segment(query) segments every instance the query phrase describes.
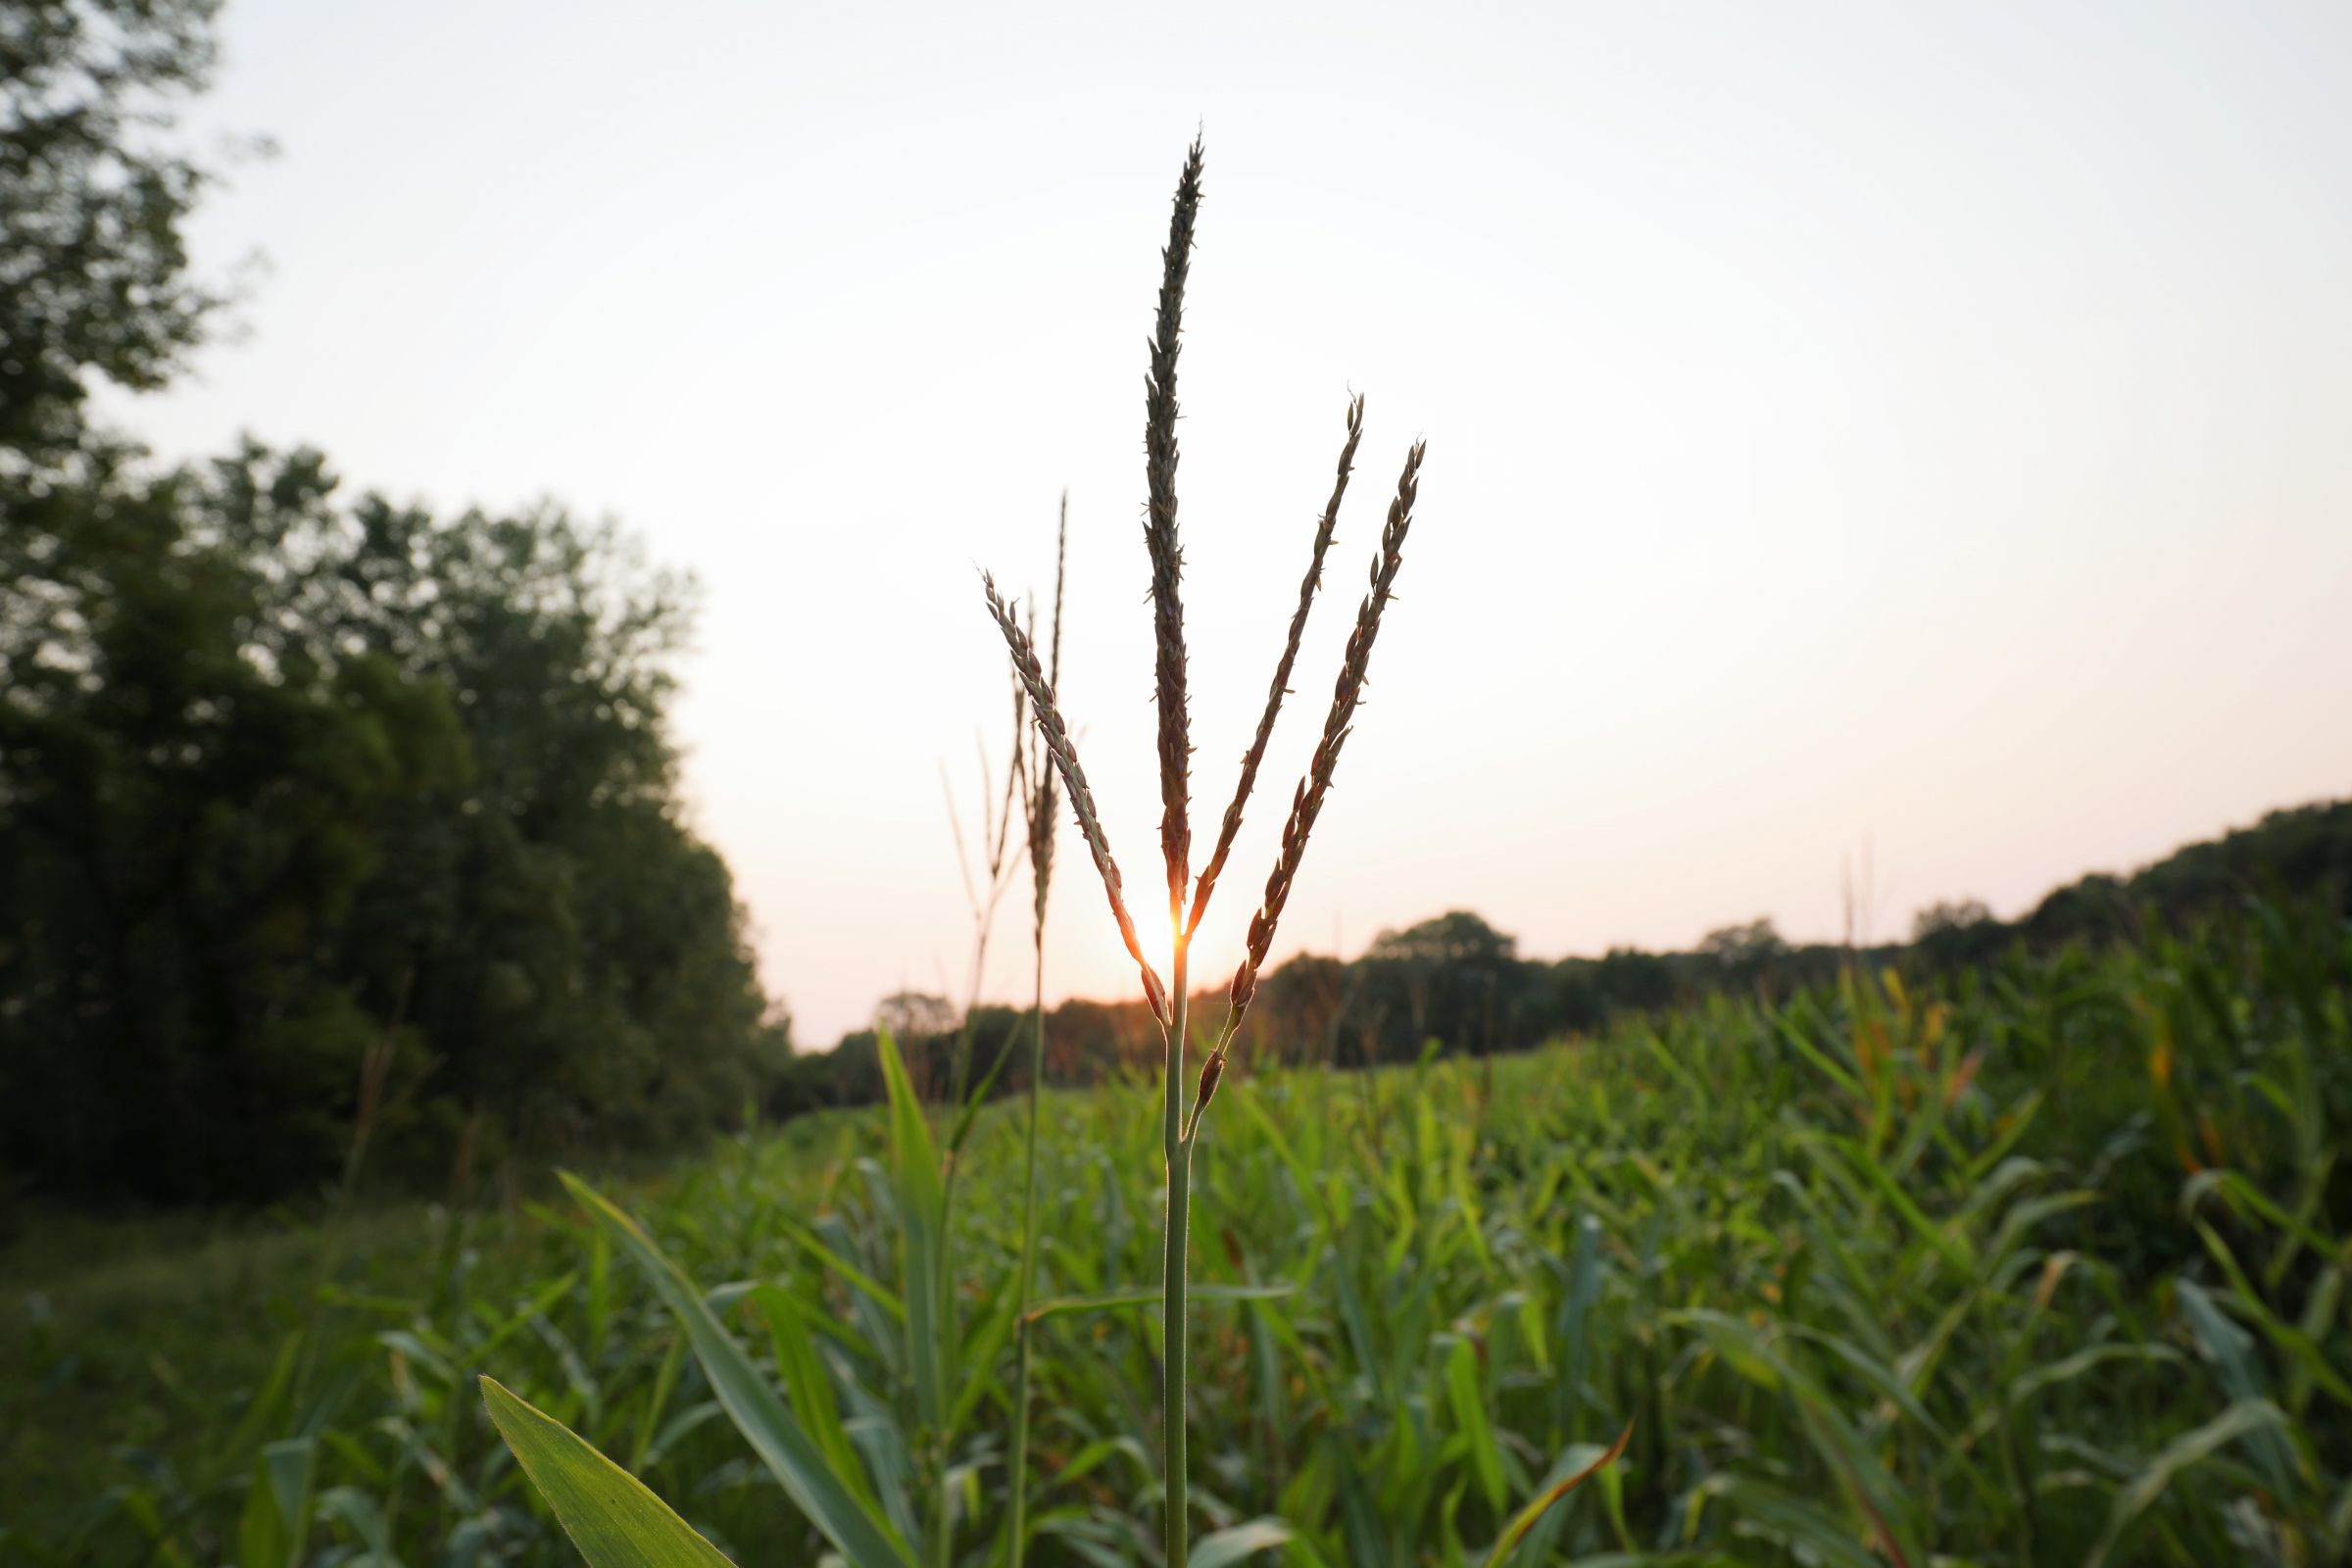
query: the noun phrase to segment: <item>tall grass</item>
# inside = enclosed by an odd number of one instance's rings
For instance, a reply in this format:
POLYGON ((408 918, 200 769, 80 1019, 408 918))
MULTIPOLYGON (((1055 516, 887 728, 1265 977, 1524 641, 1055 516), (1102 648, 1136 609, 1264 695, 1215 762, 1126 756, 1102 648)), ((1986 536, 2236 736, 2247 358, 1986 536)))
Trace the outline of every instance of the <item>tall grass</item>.
MULTIPOLYGON (((1527 1506, 1634 1432, 1621 1459, 1528 1528, 1509 1563, 1984 1564, 2310 1567, 2342 1560, 2352 1529, 2352 1373, 2342 1286, 2352 1262, 2352 1197, 2339 1153, 2352 1113, 2352 931, 2323 911, 2254 909, 2202 928, 1922 986, 1869 971, 1774 1006, 1723 1002, 1525 1056, 1363 1073, 1259 1070, 1219 1090, 1217 1135, 1196 1171, 1194 1567, 1248 1545, 1293 1568, 1410 1568, 1490 1558, 1527 1506)), ((925 1561, 933 1449, 956 1504, 954 1562, 1006 1561, 1015 1280, 1022 1246, 1026 1105, 984 1113, 969 1142, 955 1237, 952 1440, 923 1437, 905 1320, 906 1124, 893 1110, 806 1118, 626 1193, 637 1233, 692 1286, 674 1286, 604 1208, 528 1204, 508 1214, 362 1216, 357 1236, 259 1239, 41 1282, 45 1312, 11 1311, 0 1361, 0 1563, 560 1563, 573 1547, 483 1413, 481 1371, 648 1485, 712 1545, 741 1563, 816 1561, 832 1543, 772 1470, 753 1390, 762 1387, 925 1561), (317 1381, 299 1395, 286 1375, 321 1248, 338 1251, 317 1381)), ((1160 1094, 1156 1085, 1044 1096, 1038 1144, 1027 1560, 1044 1568, 1159 1561, 1156 1416, 1160 1094)))
POLYGON ((1190 1544, 1187 1417, 1191 1174, 1202 1117, 1212 1100, 1331 782, 1367 676, 1371 651, 1400 565, 1424 450, 1418 442, 1408 451, 1319 742, 1296 795, 1261 905, 1250 923, 1246 956, 1230 981, 1227 1009, 1185 1107, 1191 946, 1242 819, 1293 668, 1361 432, 1363 400, 1352 399, 1333 495, 1316 528, 1309 564, 1263 710, 1210 859, 1196 888, 1191 870, 1189 693, 1178 514, 1177 373, 1193 239, 1202 191, 1203 148, 1197 139, 1189 152, 1174 198, 1147 380, 1146 440, 1148 499, 1144 536, 1151 569, 1162 847, 1171 938, 1169 977, 1164 987, 1143 952, 1054 692, 1026 635, 990 578, 983 583, 989 611, 1004 635, 1051 756, 1079 810, 1120 932, 1139 965, 1164 1043, 1161 1157, 1166 1178, 1161 1274, 1163 1510, 1162 1559, 1172 1568, 1185 1568, 1190 1544))

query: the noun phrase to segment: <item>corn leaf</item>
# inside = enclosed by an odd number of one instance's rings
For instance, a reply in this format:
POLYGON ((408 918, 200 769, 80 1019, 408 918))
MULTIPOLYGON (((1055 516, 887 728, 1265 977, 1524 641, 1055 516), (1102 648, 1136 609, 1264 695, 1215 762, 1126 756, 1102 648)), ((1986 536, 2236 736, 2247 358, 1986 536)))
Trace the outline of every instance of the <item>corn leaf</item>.
POLYGON ((532 1483, 592 1568, 729 1568, 729 1560, 686 1523, 656 1494, 567 1428, 486 1376, 479 1380, 491 1417, 532 1483))

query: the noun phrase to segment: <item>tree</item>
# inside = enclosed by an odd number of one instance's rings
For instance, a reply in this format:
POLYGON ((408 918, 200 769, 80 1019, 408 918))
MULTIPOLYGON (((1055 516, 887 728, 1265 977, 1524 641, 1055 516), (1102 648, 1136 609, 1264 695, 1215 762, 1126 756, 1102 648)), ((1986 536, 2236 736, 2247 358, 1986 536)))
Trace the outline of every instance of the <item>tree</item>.
POLYGON ((558 512, 439 519, 369 497, 345 506, 318 456, 247 449, 209 466, 144 478, 95 450, 83 476, 26 494, 0 542, 0 1161, 51 1189, 167 1199, 266 1197, 332 1172, 353 1130, 365 1064, 388 1066, 378 1148, 427 1173, 469 1124, 533 1152, 652 1145, 729 1120, 780 1057, 785 1039, 756 982, 725 864, 678 821, 675 754, 665 734, 670 660, 690 621, 690 585, 647 567, 612 530, 582 528, 558 512))
POLYGON ((1401 1056, 1417 1052, 1426 1039, 1439 1038, 1464 1050, 1489 1051, 1499 1036, 1512 1032, 1524 1004, 1524 993, 1535 983, 1515 956, 1516 939, 1496 930, 1472 911, 1454 910, 1400 931, 1384 931, 1375 938, 1364 957, 1366 1004, 1403 1025, 1404 1034, 1384 1042, 1384 1054, 1401 1056))
POLYGON ((1979 900, 1967 899, 1956 901, 1940 901, 1921 908, 1914 917, 1912 939, 1916 943, 1926 942, 1945 932, 1963 931, 1991 921, 1993 917, 1987 906, 1979 900))
POLYGON ((1712 930, 1699 942, 1697 959, 1709 970, 1712 983, 1743 988, 1765 984, 1790 955, 1790 949, 1768 917, 1712 930))
POLYGON ((1700 956, 1726 971, 1737 972, 1750 971, 1787 951, 1787 944, 1769 918, 1760 917, 1748 922, 1724 927, 1708 932, 1696 949, 1700 956))
POLYGON ((217 57, 213 31, 220 0, 21 0, 0 10, 0 479, 47 465, 75 446, 84 434, 83 407, 93 375, 142 391, 162 384, 203 337, 224 302, 221 292, 191 278, 182 223, 216 173, 170 140, 175 107, 208 83, 217 57))
POLYGON ((947 998, 934 994, 911 991, 901 991, 884 998, 875 1007, 874 1028, 890 1033, 901 1042, 910 1042, 952 1033, 958 1024, 958 1010, 947 998))
POLYGON ((1515 959, 1516 939, 1492 927, 1482 916, 1467 910, 1453 910, 1400 931, 1383 931, 1375 938, 1366 955, 1373 958, 1491 968, 1515 959))
POLYGON ((1623 1007, 1643 1010, 1664 1007, 1676 999, 1678 987, 1674 957, 1632 948, 1613 948, 1593 964, 1593 983, 1604 1004, 1610 1008, 1623 1007))

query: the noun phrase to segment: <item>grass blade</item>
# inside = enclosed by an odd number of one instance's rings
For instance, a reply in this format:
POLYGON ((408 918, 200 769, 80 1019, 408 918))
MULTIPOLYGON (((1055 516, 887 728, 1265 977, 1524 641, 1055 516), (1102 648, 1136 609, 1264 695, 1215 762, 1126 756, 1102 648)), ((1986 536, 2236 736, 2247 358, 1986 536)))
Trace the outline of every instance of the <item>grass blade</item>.
POLYGON ((1534 1498, 1513 1517, 1486 1560, 1486 1568, 1502 1568, 1511 1552, 1547 1510, 1599 1471, 1620 1458, 1629 1443, 1634 1428, 1630 1422, 1609 1448, 1590 1464, 1555 1483, 1534 1498))
POLYGON ((2173 1440, 2116 1497, 2107 1527, 2085 1562, 2085 1568, 2100 1568, 2130 1526, 2159 1500, 2175 1480, 2240 1439, 2257 1432, 2274 1432, 2285 1424, 2285 1414, 2270 1401, 2240 1399, 2208 1422, 2173 1440))
POLYGON ((646 1487, 562 1424, 486 1376, 479 1380, 491 1418, 532 1483, 591 1568, 731 1568, 730 1561, 646 1487))
POLYGON ((570 1173, 561 1173, 565 1187, 646 1276, 688 1338, 716 1396, 737 1428, 813 1525, 858 1568, 912 1568, 912 1557, 900 1535, 858 1499, 852 1488, 827 1465, 825 1455, 680 1271, 625 1213, 570 1173))
POLYGON ((943 1351, 947 1325, 945 1259, 946 1190, 937 1150, 894 1038, 885 1030, 877 1043, 887 1101, 891 1171, 902 1230, 902 1259, 909 1367, 920 1420, 933 1431, 941 1430, 949 1404, 948 1384, 953 1357, 943 1351))

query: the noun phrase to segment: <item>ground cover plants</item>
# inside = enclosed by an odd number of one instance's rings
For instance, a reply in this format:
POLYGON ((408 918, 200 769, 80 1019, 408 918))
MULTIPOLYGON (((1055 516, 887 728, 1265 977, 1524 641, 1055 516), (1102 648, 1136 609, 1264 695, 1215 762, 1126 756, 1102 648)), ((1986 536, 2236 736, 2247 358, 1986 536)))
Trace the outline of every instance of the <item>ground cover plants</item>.
MULTIPOLYGON (((2352 1374, 2342 1301, 2352 1221, 2338 1151, 2352 1106, 2352 932, 2319 910, 2255 907, 2198 926, 1918 985, 1865 970, 1779 1004, 1723 1001, 1528 1054, 1350 1074, 1268 1068, 1226 1083, 1196 1172, 1193 1561, 1347 1565, 1480 1563, 1524 1505, 1634 1429, 1623 1456, 1539 1520, 1509 1563, 2318 1565, 2341 1559, 2352 1515, 2352 1374)), ((1004 1557, 1026 1106, 983 1111, 958 1177, 941 1375, 954 1436, 928 1460, 916 1436, 900 1152, 913 1128, 886 1110, 804 1118, 662 1178, 618 1188, 637 1229, 564 1200, 495 1212, 363 1216, 323 1288, 305 1237, 179 1253, 48 1286, 38 1321, 19 1304, 0 1351, 0 1563, 564 1563, 577 1555, 487 1419, 474 1380, 484 1371, 642 1481, 740 1564, 818 1562, 824 1536, 727 1416, 731 1357, 698 1356, 703 1313, 896 1531, 916 1540, 933 1464, 955 1501, 954 1563, 1004 1557), (657 1247, 678 1275, 631 1266, 636 1249, 657 1247)), ((1043 1097, 1029 1492, 1030 1562, 1103 1565, 1157 1561, 1158 1082, 1043 1097), (1126 1296, 1129 1309, 1059 1310, 1059 1303, 1126 1296)))

